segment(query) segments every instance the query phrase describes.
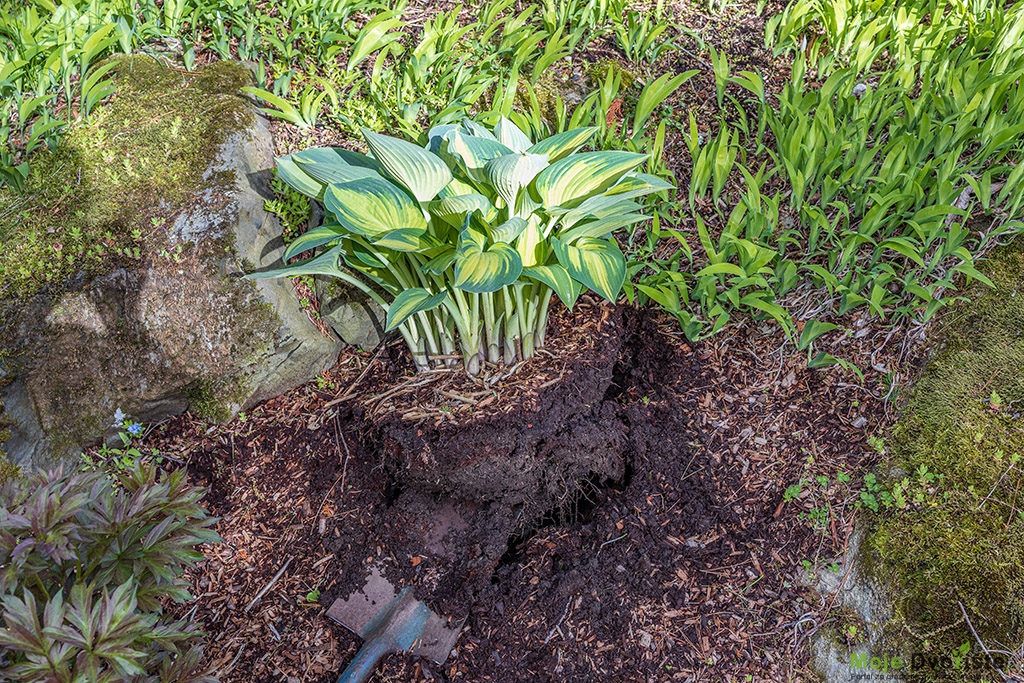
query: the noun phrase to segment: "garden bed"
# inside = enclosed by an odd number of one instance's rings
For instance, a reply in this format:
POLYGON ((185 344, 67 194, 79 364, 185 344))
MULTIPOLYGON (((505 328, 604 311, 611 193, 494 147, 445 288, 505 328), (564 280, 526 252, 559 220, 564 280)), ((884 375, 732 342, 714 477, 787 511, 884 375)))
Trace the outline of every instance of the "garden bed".
MULTIPOLYGON (((151 50, 157 34, 186 71, 206 62, 238 58, 256 66, 253 99, 271 117, 278 154, 329 144, 358 149, 361 128, 411 138, 458 114, 475 115, 492 127, 499 110, 533 130, 542 118, 596 128, 594 146, 650 154, 647 171, 674 180, 679 192, 644 203, 658 217, 619 239, 627 264, 626 298, 649 306, 611 306, 584 295, 572 313, 555 304, 546 349, 531 361, 465 376, 451 348, 424 344, 455 366, 418 374, 398 339, 367 352, 346 350, 335 367, 311 382, 215 426, 194 412, 155 425, 131 446, 155 450, 204 488, 224 542, 201 547, 206 560, 186 573, 196 599, 167 609, 206 628, 205 663, 221 681, 332 681, 363 643, 324 616, 328 604, 359 589, 373 570, 466 625, 444 666, 405 656, 389 657, 374 677, 381 681, 814 680, 810 640, 828 643, 843 679, 860 653, 919 646, 936 657, 986 642, 1017 652, 1020 615, 1019 557, 998 547, 1017 540, 1019 420, 1019 311, 1012 305, 1019 283, 1020 259, 996 278, 1005 312, 976 314, 923 378, 900 428, 888 433, 934 313, 956 320, 964 309, 941 310, 994 247, 1015 234, 1022 207, 1019 72, 1020 7, 944 7, 945 22, 925 3, 902 3, 898 13, 864 3, 766 4, 671 5, 660 29, 661 4, 597 19, 591 3, 495 4, 443 13, 414 1, 390 18, 372 6, 330 20, 293 4, 220 7, 231 16, 187 19, 153 9, 88 29, 98 51, 151 50), (858 577, 846 554, 854 526, 866 532, 865 558, 901 608, 883 625, 839 602, 858 577), (935 59, 916 48, 950 42, 958 47, 935 59)), ((30 146, 57 146, 58 130, 45 122, 101 105, 105 86, 79 57, 62 61, 63 94, 42 49, 11 74, 46 75, 0 118, 17 129, 0 153, 0 177, 24 185, 30 146)), ((277 190, 268 203, 291 241, 309 227, 309 205, 277 190)), ((67 234, 49 224, 25 253, 67 254, 67 234)), ((326 337, 329 319, 308 282, 296 286, 305 309, 326 337)), ((95 236, 102 248, 130 245, 127 233, 95 236)), ((31 278, 51 270, 19 266, 31 278)))
MULTIPOLYGON (((457 419, 490 424, 545 412, 549 394, 518 381, 499 390, 519 399, 484 406, 479 416, 456 415, 434 402, 435 417, 404 421, 372 414, 356 398, 325 408, 363 375, 358 395, 365 400, 414 377, 382 354, 349 354, 319 389, 310 385, 262 405, 242 419, 216 428, 185 416, 168 423, 158 444, 163 452, 187 459, 194 482, 211 487, 208 500, 226 542, 208 549, 208 559, 192 576, 197 602, 183 607, 209 630, 208 660, 225 680, 330 680, 360 645, 358 639, 322 616, 330 602, 359 588, 373 565, 397 586, 411 585, 438 613, 469 620, 445 667, 395 656, 382 667, 378 680, 671 680, 699 676, 783 679, 807 673, 806 638, 817 615, 828 611, 801 585, 803 560, 822 569, 840 555, 852 521, 837 493, 783 504, 785 488, 812 473, 859 469, 865 449, 858 446, 883 418, 883 404, 839 374, 803 369, 800 355, 782 354, 773 335, 749 326, 724 339, 696 345, 684 342, 673 322, 627 308, 608 315, 619 331, 596 346, 617 349, 598 414, 629 429, 621 435, 624 476, 564 482, 564 500, 542 514, 473 495, 461 496, 417 484, 381 445, 381 435, 428 427, 424 434, 453 434, 457 419), (820 533, 806 523, 807 509, 831 505, 820 533), (536 390, 536 404, 523 398, 536 390)), ((876 349, 885 337, 865 334, 846 348, 876 349)), ((447 463, 475 457, 471 451, 446 450, 447 463)), ((537 362, 538 368, 562 368, 558 356, 537 362)), ((534 382, 554 371, 532 369, 534 382)), ((876 356, 880 360, 900 348, 881 348, 876 356)))

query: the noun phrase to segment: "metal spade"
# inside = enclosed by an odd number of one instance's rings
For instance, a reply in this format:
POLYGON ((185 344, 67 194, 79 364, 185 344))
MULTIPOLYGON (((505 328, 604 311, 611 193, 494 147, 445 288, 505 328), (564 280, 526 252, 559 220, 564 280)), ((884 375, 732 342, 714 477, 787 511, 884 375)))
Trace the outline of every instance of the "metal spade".
POLYGON ((423 602, 415 598, 411 587, 404 588, 396 596, 393 586, 373 568, 364 588, 345 599, 336 599, 327 612, 327 616, 358 635, 365 641, 355 658, 341 674, 337 683, 364 683, 369 677, 379 660, 386 655, 399 652, 409 652, 441 664, 448 658, 465 620, 455 624, 431 611, 423 602))

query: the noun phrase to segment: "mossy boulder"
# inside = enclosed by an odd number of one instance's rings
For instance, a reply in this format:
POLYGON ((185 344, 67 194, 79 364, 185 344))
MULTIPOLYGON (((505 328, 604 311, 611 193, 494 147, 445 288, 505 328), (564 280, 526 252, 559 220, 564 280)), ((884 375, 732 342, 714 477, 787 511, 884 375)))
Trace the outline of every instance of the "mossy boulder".
POLYGON ((320 333, 304 314, 288 281, 249 282, 236 276, 243 270, 280 264, 280 226, 263 208, 273 165, 273 145, 268 126, 238 92, 252 77, 243 66, 223 62, 189 74, 151 57, 122 57, 115 68, 117 95, 86 122, 72 127, 54 154, 37 155, 26 194, 0 193, 0 212, 13 216, 13 224, 0 229, 6 242, 0 266, 0 373, 5 424, 10 425, 2 446, 16 465, 48 465, 109 434, 117 410, 149 423, 194 407, 212 418, 225 419, 246 407, 309 380, 335 362, 341 343, 320 333))
MULTIPOLYGON (((907 664, 902 676, 909 681, 976 681, 1001 679, 996 665, 1008 674, 1021 668, 1004 655, 1024 647, 1024 245, 1017 243, 1004 248, 982 267, 995 286, 972 288, 969 300, 948 311, 938 327, 933 355, 914 386, 896 424, 885 439, 885 457, 877 468, 880 489, 873 494, 880 505, 877 513, 867 511, 860 547, 848 559, 856 564, 843 591, 838 591, 840 602, 860 612, 871 656, 900 656, 907 664), (869 596, 871 604, 888 603, 883 619, 867 616, 847 594, 869 596)), ((820 668, 842 673, 827 680, 846 680, 850 670, 828 664, 844 658, 849 665, 849 649, 818 644, 820 668)))

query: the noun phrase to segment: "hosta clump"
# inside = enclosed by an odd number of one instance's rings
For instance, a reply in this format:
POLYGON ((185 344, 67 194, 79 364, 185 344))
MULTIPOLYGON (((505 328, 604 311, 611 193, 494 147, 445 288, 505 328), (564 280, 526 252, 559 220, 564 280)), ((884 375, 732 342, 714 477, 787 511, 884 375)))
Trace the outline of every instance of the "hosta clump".
POLYGON ((329 148, 310 149, 278 159, 278 175, 294 188, 324 203, 326 222, 293 241, 284 253, 285 261, 305 251, 322 249, 314 258, 249 277, 317 274, 337 277, 365 292, 387 311, 386 330, 400 330, 421 370, 460 353, 470 374, 478 373, 484 361, 510 363, 531 357, 543 345, 552 292, 571 308, 586 288, 612 302, 618 297, 626 275, 626 260, 611 234, 646 218, 636 198, 673 187, 659 178, 635 171, 647 155, 616 151, 579 152, 595 133, 594 127, 567 131, 535 142, 504 117, 491 130, 471 120, 431 128, 426 147, 363 130, 370 155, 329 148))
POLYGON ((203 557, 194 546, 219 539, 210 528, 214 521, 198 503, 203 492, 186 485, 183 470, 166 476, 151 464, 139 462, 112 480, 103 473, 45 474, 10 481, 0 488, 0 602, 3 624, 0 628, 0 681, 213 681, 200 668, 199 632, 194 625, 162 615, 162 599, 181 601, 189 597, 180 572, 203 557))

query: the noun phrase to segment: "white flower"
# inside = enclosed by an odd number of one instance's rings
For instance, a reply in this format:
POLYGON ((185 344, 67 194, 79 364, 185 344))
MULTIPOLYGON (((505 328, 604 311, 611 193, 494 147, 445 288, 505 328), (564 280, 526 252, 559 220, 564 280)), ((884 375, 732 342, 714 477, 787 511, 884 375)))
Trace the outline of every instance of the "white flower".
POLYGON ((113 427, 121 427, 124 423, 126 415, 120 408, 116 408, 114 415, 114 420, 113 427))

